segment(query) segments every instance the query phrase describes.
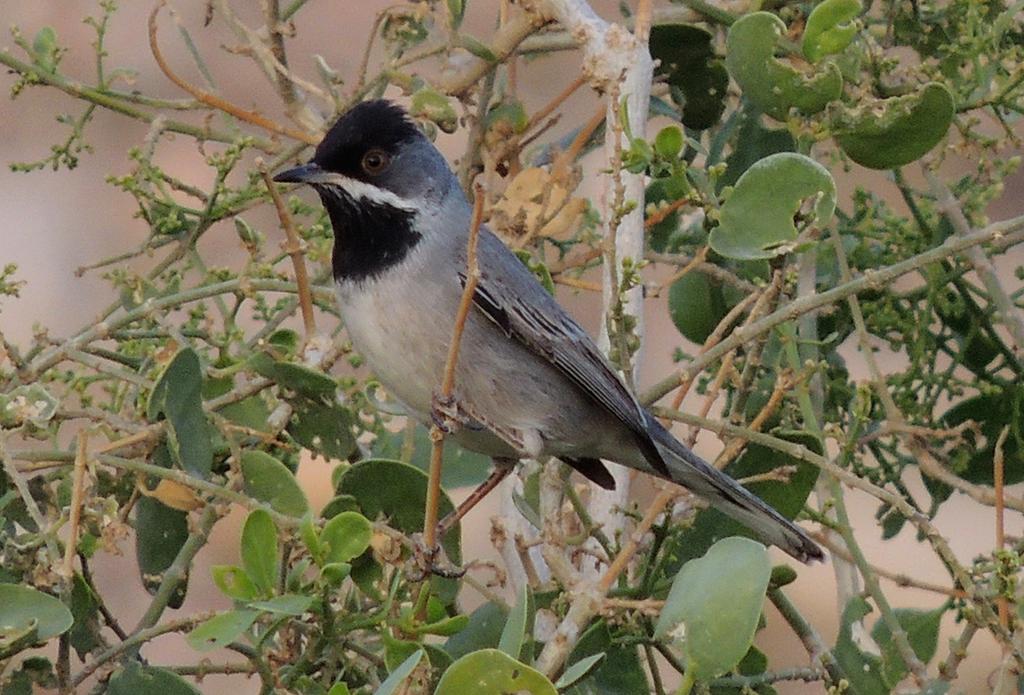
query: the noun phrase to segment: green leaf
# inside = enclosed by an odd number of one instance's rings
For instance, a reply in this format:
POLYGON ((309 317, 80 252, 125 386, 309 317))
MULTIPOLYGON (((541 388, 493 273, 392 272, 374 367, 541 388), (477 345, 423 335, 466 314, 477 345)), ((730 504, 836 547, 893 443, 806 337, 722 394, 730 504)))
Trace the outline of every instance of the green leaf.
POLYGON ((190 474, 205 478, 209 473, 213 459, 213 450, 210 438, 210 428, 203 410, 201 395, 203 380, 202 371, 198 355, 192 348, 183 348, 177 352, 160 375, 147 403, 147 419, 155 422, 162 414, 169 422, 167 443, 170 452, 175 461, 190 474))
POLYGON ((321 574, 329 585, 336 587, 340 585, 344 580, 350 576, 352 569, 352 565, 344 562, 338 563, 326 563, 321 569, 321 574))
POLYGON ((166 669, 142 664, 134 660, 128 660, 124 667, 114 672, 110 679, 106 692, 111 695, 202 695, 200 691, 180 676, 166 669))
POLYGON ((267 511, 256 509, 249 514, 243 527, 240 547, 243 568, 259 594, 268 596, 273 592, 279 573, 279 559, 277 531, 273 521, 267 511))
POLYGON ((293 410, 293 414, 287 426, 287 431, 298 443, 313 452, 329 458, 344 460, 355 450, 355 440, 352 434, 352 419, 349 410, 336 403, 325 403, 321 401, 301 397, 290 400, 293 410))
POLYGON ((670 286, 668 300, 670 318, 682 335, 692 342, 702 345, 724 317, 728 311, 721 285, 713 283, 707 275, 692 270, 670 286))
POLYGON ((785 152, 766 157, 750 167, 737 181, 735 189, 722 206, 719 226, 712 230, 709 237, 710 246, 722 256, 739 260, 768 259, 788 252, 798 235, 793 219, 805 198, 814 198, 813 221, 820 228, 829 223, 835 208, 836 190, 831 174, 822 165, 803 155, 785 152))
POLYGON ((0 659, 8 657, 35 644, 42 643, 69 630, 75 621, 71 612, 59 599, 26 586, 11 584, 0 584, 0 659))
POLYGON ((314 600, 314 596, 309 596, 297 594, 286 594, 263 601, 256 601, 249 603, 249 607, 253 609, 279 614, 294 616, 300 616, 307 611, 314 600))
POLYGON ((328 692, 327 695, 350 695, 350 691, 346 683, 342 682, 334 684, 328 692))
MULTIPOLYGON (((167 507, 157 499, 142 495, 135 504, 134 515, 135 541, 137 562, 144 586, 152 594, 159 586, 164 572, 171 566, 189 535, 187 513, 167 507)), ((172 608, 180 607, 184 599, 187 588, 187 576, 179 584, 168 604, 172 608)))
POLYGON ((730 28, 727 40, 726 63, 729 72, 742 89, 743 94, 767 114, 779 120, 785 120, 792 108, 809 115, 822 111, 826 105, 840 97, 843 81, 839 68, 832 62, 825 63, 817 71, 805 76, 793 67, 778 60, 774 55, 779 38, 786 34, 786 26, 782 20, 769 12, 755 12, 740 17, 730 28))
POLYGON ((259 611, 246 609, 228 611, 213 617, 197 625, 186 637, 186 642, 195 650, 204 652, 225 646, 234 641, 253 624, 259 615, 259 611))
POLYGON ((846 48, 857 34, 858 27, 853 21, 858 15, 862 8, 860 0, 824 0, 811 11, 804 30, 802 49, 805 56, 813 63, 818 63, 824 56, 841 53, 846 48))
MULTIPOLYGON (((995 454, 995 445, 1003 428, 1009 426, 1010 430, 1003 447, 1005 484, 1010 485, 1024 481, 1024 383, 1015 383, 992 389, 987 393, 962 400, 944 413, 940 420, 948 427, 955 427, 969 420, 977 422, 979 433, 969 429, 964 432, 965 441, 962 454, 966 459, 966 466, 960 465, 956 471, 969 482, 990 486, 994 485, 992 460, 995 454)), ((926 482, 931 479, 925 475, 926 482)))
POLYGON ((343 563, 348 562, 362 555, 369 546, 372 534, 372 527, 367 518, 357 512, 350 511, 339 514, 329 520, 325 525, 319 537, 319 541, 326 563, 343 563))
POLYGON ((662 157, 668 159, 673 159, 677 158, 682 150, 684 139, 682 131, 677 126, 669 126, 660 130, 655 139, 654 148, 657 154, 662 157))
POLYGON ((458 37, 458 45, 480 59, 490 63, 498 63, 498 58, 488 46, 477 39, 467 34, 463 34, 458 37))
POLYGON ((98 598, 92 588, 80 574, 76 573, 73 578, 70 607, 74 621, 68 637, 71 645, 82 660, 90 653, 106 645, 100 637, 99 608, 98 598))
POLYGON ((866 167, 874 169, 891 169, 916 161, 935 147, 945 136, 956 112, 954 97, 945 86, 934 82, 926 85, 915 94, 859 104, 855 109, 845 108, 834 113, 832 127, 838 144, 851 159, 866 167))
MULTIPOLYGON (((922 663, 926 664, 934 657, 937 647, 940 622, 945 610, 944 606, 930 611, 915 609, 897 609, 893 611, 899 623, 906 632, 911 647, 922 663)), ((871 636, 881 649, 882 655, 882 674, 885 681, 893 687, 900 682, 907 673, 908 669, 901 656, 886 622, 879 617, 872 630, 871 636)))
MULTIPOLYGON (((409 111, 411 115, 433 122, 445 133, 454 133, 458 126, 458 117, 448 97, 440 92, 430 87, 424 87, 413 94, 409 111)), ((448 0, 451 2, 458 2, 458 0, 448 0)))
POLYGON ((726 159, 727 168, 725 174, 717 180, 718 191, 724 187, 734 185, 741 175, 754 164, 767 156, 781 152, 795 152, 796 145, 793 137, 787 128, 771 129, 764 126, 761 111, 747 100, 738 116, 739 120, 738 129, 731 152, 726 159))
POLYGON ((270 349, 255 353, 248 359, 248 365, 252 370, 284 387, 311 399, 333 400, 337 384, 333 378, 323 372, 297 363, 276 359, 270 349))
POLYGON ((269 505, 276 511, 289 516, 300 517, 309 512, 309 505, 305 494, 297 482, 293 473, 281 462, 263 451, 255 450, 245 450, 241 457, 241 469, 246 494, 269 505))
POLYGON ((466 655, 457 660, 444 672, 433 695, 463 695, 470 693, 477 695, 503 695, 507 693, 528 693, 532 695, 556 695, 557 691, 553 685, 543 674, 495 649, 484 649, 466 655))
POLYGON ((494 603, 486 603, 479 607, 469 616, 469 620, 463 629, 449 638, 443 648, 452 657, 456 659, 479 649, 497 647, 503 633, 503 626, 507 624, 507 613, 503 607, 494 603))
POLYGON ((520 591, 515 604, 509 613, 498 644, 498 649, 514 659, 520 658, 526 635, 527 620, 530 600, 529 587, 524 583, 520 591))
POLYGON ((388 677, 375 692, 375 695, 392 695, 397 691, 399 687, 412 673, 418 665, 424 654, 423 650, 421 649, 413 653, 400 664, 388 677))
POLYGON ((840 622, 840 628, 833 654, 844 675, 851 685, 851 690, 858 695, 889 695, 891 689, 885 682, 881 674, 881 660, 875 655, 862 653, 853 637, 853 626, 871 612, 871 606, 860 596, 850 599, 843 611, 840 622))
POLYGON ((254 599, 257 594, 257 589, 244 570, 238 566, 230 565, 216 565, 211 567, 211 574, 215 584, 224 594, 235 600, 246 601, 254 599))
POLYGON ((709 128, 717 122, 724 111, 728 85, 728 74, 721 60, 717 58, 712 44, 713 35, 704 28, 691 24, 659 24, 651 28, 649 46, 652 57, 660 61, 656 71, 658 75, 664 75, 673 90, 673 98, 682 109, 682 123, 689 128, 700 130, 709 128))
POLYGON ((52 27, 43 26, 36 34, 33 40, 32 49, 35 54, 34 58, 37 65, 46 72, 53 72, 56 68, 59 49, 56 32, 52 27))
POLYGON ((594 671, 607 655, 604 651, 579 660, 567 668, 561 676, 555 683, 555 687, 560 690, 570 687, 587 676, 594 671))
POLYGON ((458 29, 462 23, 466 7, 466 3, 465 0, 447 0, 447 3, 449 15, 449 22, 452 29, 458 29))
POLYGON ((759 621, 771 571, 771 565, 764 546, 747 538, 733 537, 718 542, 701 558, 689 561, 675 579, 655 629, 655 638, 672 637, 682 643, 687 669, 696 680, 705 681, 733 669, 748 651, 759 621))

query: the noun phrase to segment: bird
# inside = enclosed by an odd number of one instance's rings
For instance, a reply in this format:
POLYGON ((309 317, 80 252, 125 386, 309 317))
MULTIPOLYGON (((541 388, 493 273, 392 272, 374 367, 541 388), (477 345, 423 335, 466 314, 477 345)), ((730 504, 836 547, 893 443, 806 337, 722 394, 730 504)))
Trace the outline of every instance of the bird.
MULTIPOLYGON (((683 486, 801 562, 823 559, 822 551, 805 531, 677 440, 637 399, 590 337, 525 266, 485 224, 477 230, 477 282, 461 339, 453 393, 444 410, 458 445, 490 457, 496 466, 490 480, 500 479, 519 459, 555 456, 604 489, 615 485, 604 461, 613 461, 683 486)), ((332 268, 339 313, 352 344, 390 394, 414 417, 425 424, 438 421, 438 389, 442 383, 455 316, 467 281, 467 257, 474 210, 446 159, 403 108, 385 98, 360 102, 341 115, 316 148, 311 161, 276 174, 274 182, 308 184, 317 192, 333 226, 332 268)))

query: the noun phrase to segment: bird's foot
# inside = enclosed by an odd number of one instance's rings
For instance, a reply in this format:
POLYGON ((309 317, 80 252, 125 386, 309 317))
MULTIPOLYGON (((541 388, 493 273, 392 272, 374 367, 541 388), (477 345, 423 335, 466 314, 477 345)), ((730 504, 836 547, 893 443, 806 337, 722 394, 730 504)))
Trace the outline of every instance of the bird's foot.
POLYGON ((438 544, 431 548, 426 547, 422 534, 415 534, 412 538, 414 545, 413 555, 408 574, 410 580, 415 582, 422 581, 433 575, 451 579, 460 578, 466 573, 465 568, 459 567, 449 560, 442 546, 438 544))
POLYGON ((431 418, 434 425, 447 435, 452 434, 459 425, 459 410, 457 402, 453 396, 445 396, 435 392, 432 394, 431 409, 431 418))

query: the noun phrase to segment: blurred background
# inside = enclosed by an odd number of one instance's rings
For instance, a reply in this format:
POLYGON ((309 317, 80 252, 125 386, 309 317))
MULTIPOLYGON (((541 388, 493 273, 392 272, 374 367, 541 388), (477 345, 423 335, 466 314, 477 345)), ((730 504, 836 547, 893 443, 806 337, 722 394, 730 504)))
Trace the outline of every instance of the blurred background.
MULTIPOLYGON (((68 127, 53 120, 56 113, 80 113, 83 105, 52 88, 34 87, 0 103, 0 264, 18 263, 18 278, 26 281, 19 300, 5 301, 0 314, 0 331, 14 344, 25 344, 36 330, 63 337, 87 324, 112 298, 100 271, 76 275, 76 269, 143 242, 149 233, 131 198, 106 183, 105 177, 129 172, 128 149, 143 142, 147 125, 98 108, 85 137, 92 148, 73 170, 13 173, 6 164, 40 159, 67 137, 68 127)), ((289 41, 291 67, 301 74, 314 75, 314 54, 321 54, 348 80, 355 75, 376 12, 393 3, 382 0, 342 2, 313 1, 296 17, 297 36, 289 41)), ((266 107, 280 102, 247 58, 220 49, 233 43, 234 36, 221 22, 202 28, 207 2, 180 0, 174 6, 204 56, 223 96, 245 107, 265 111, 283 123, 286 118, 266 107)), ((69 48, 62 69, 86 82, 94 78, 92 31, 81 19, 97 12, 96 0, 0 1, 0 26, 17 26, 29 38, 45 24, 55 28, 60 43, 69 48)), ((897 538, 883 542, 874 517, 877 503, 851 491, 848 498, 865 552, 874 565, 949 587, 949 577, 933 554, 919 547, 908 524, 897 538)), ((146 22, 152 3, 124 2, 106 37, 111 64, 137 69, 131 84, 148 94, 176 98, 182 95, 156 68, 147 45, 146 22)), ((212 585, 209 565, 235 562, 240 513, 216 525, 213 542, 200 554, 183 607, 169 616, 229 607, 230 601, 212 585)), ((955 494, 934 521, 963 562, 993 545, 993 511, 955 494)), ((97 582, 116 615, 131 626, 149 603, 139 584, 131 542, 124 542, 122 557, 99 556, 93 566, 97 582)), ((790 594, 831 645, 839 622, 832 564, 803 568, 790 594)), ((578 54, 567 52, 519 64, 519 90, 529 112, 548 102, 578 75, 578 54)), ((664 298, 647 301, 641 389, 669 372, 673 351, 685 342, 669 320, 664 298)), ((768 604, 766 629, 759 632, 755 643, 769 655, 773 667, 807 665, 807 652, 768 604)), ((987 690, 987 677, 1001 658, 991 639, 984 634, 974 641, 956 686, 967 693, 987 690)), ((207 183, 213 175, 198 152, 182 137, 179 147, 161 145, 160 164, 183 180, 207 183)), ((495 499, 473 511, 464 527, 464 557, 498 559, 488 538, 488 519, 496 510, 495 499)), ((204 250, 217 264, 232 267, 245 257, 230 221, 215 226, 203 239, 204 250)), ((200 660, 179 635, 169 635, 150 644, 143 653, 155 663, 188 663, 200 660)), ((576 293, 561 286, 560 298, 589 331, 596 334, 601 307, 597 293, 576 293)), ((328 501, 330 467, 322 461, 304 460, 299 473, 314 508, 328 501)), ((596 97, 584 87, 563 106, 564 117, 549 135, 559 137, 593 114, 596 97)), ((989 211, 992 221, 1024 213, 1024 175, 1016 175, 989 211)), ((859 170, 837 174, 843 200, 859 182, 890 193, 890 203, 903 210, 896 191, 883 176, 859 170)), ((161 45, 170 63, 194 79, 194 66, 170 21, 164 21, 161 45)), ((935 608, 944 596, 889 584, 885 587, 895 607, 935 608)), ((465 29, 484 40, 492 32, 493 8, 470 2, 465 29)), ((271 234, 278 228, 269 205, 246 214, 249 222, 271 234)), ((252 26, 260 23, 259 2, 235 0, 235 12, 252 26)), ((439 145, 453 161, 463 150, 464 131, 439 138, 439 145)), ((207 693, 228 692, 226 677, 209 675, 200 686, 207 693)), ((866 376, 855 346, 844 350, 854 379, 866 376)), ((697 450, 711 458, 721 445, 711 433, 702 434, 697 450)), ((819 684, 780 683, 779 693, 817 693, 819 684)), ((1007 514, 1007 535, 1020 536, 1024 531, 1020 514, 1007 514)), ((591 3, 607 18, 618 16, 618 0, 591 3)), ((594 196, 597 161, 591 156, 584 193, 594 196)), ((944 623, 937 656, 944 659, 954 627, 944 623)), ((1018 250, 1016 258, 1003 258, 998 264, 1010 279, 1012 267, 1024 262, 1018 250)), ((240 691, 238 677, 232 677, 232 693, 259 691, 254 678, 240 691)), ((649 495, 647 481, 637 480, 635 495, 649 495)), ((467 592, 462 595, 468 609, 480 598, 467 592)), ((911 491, 921 492, 921 482, 909 480, 911 491)), ((9 75, 2 75, 0 87, 14 81, 9 75)), ((0 44, 12 45, 9 35, 0 44)))

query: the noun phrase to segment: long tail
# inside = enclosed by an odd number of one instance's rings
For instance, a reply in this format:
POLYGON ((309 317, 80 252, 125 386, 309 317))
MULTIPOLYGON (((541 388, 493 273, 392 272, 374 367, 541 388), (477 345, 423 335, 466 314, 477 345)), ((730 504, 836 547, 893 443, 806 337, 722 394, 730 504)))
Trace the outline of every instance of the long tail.
POLYGON ((649 432, 671 473, 673 480, 703 497, 713 506, 751 529, 764 540, 780 548, 793 557, 805 563, 814 560, 822 560, 824 556, 820 548, 805 532, 731 478, 709 464, 680 442, 652 417, 648 416, 649 432))

